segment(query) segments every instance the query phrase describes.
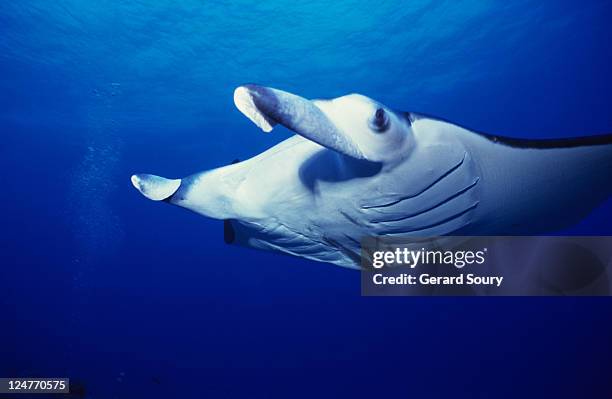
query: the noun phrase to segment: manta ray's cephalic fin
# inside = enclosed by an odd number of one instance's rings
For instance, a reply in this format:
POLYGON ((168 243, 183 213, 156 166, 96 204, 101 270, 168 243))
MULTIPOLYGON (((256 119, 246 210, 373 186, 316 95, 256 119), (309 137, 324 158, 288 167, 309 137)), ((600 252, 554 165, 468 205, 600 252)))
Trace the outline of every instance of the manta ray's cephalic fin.
POLYGON ((131 177, 131 181, 135 188, 143 194, 147 198, 156 201, 160 201, 168 199, 170 197, 177 191, 181 184, 181 179, 169 179, 154 175, 148 174, 136 174, 131 177))
POLYGON ((345 155, 358 159, 367 159, 364 154, 350 137, 340 131, 336 127, 313 101, 301 97, 284 91, 255 85, 248 84, 238 87, 234 93, 234 103, 241 112, 265 132, 270 132, 276 124, 280 124, 293 131, 299 135, 320 145, 345 155))

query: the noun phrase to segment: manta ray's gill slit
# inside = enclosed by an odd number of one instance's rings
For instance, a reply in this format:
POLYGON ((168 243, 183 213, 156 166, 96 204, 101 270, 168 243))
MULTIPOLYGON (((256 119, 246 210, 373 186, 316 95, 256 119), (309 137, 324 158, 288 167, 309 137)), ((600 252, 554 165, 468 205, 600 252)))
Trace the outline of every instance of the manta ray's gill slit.
MULTIPOLYGON (((277 239, 257 239, 259 246, 294 256, 303 257, 314 260, 322 260, 334 263, 339 262, 346 266, 359 263, 358 260, 359 255, 355 255, 354 251, 337 241, 325 236, 320 239, 314 237, 308 236, 285 225, 280 224, 274 228, 274 232, 279 233, 283 232, 285 233, 289 232, 292 234, 285 234, 277 239), (330 252, 330 247, 336 249, 330 252)), ((360 249, 360 244, 355 240, 348 237, 351 242, 356 243, 356 247, 360 249)))
MULTIPOLYGON (((451 222, 458 219, 469 212, 475 209, 479 204, 477 200, 474 204, 462 211, 444 219, 443 220, 413 229, 405 230, 398 232, 383 233, 385 235, 392 236, 396 236, 408 233, 413 233, 422 231, 443 225, 451 222)), ((450 231, 434 235, 447 235, 465 226, 468 223, 466 223, 450 231)))
POLYGON ((466 187, 458 191, 452 195, 434 205, 427 208, 411 214, 405 215, 401 217, 390 219, 375 219, 370 222, 374 224, 403 221, 426 213, 434 210, 446 204, 460 196, 468 192, 476 186, 479 181, 479 177, 476 177, 473 182, 466 187))
POLYGON ((360 264, 361 258, 361 254, 360 250, 361 244, 351 237, 345 234, 343 234, 344 237, 354 244, 356 243, 356 251, 350 248, 340 242, 329 237, 324 237, 323 239, 329 246, 337 249, 340 254, 344 255, 350 259, 350 261, 356 264, 360 264))
POLYGON ((358 226, 363 225, 351 216, 346 212, 342 210, 339 210, 339 213, 344 217, 351 223, 354 225, 358 226))
POLYGON ((346 255, 341 251, 329 251, 329 244, 316 241, 311 241, 311 245, 302 245, 304 246, 290 248, 265 240, 258 239, 257 241, 260 247, 278 251, 285 254, 310 259, 317 261, 321 260, 334 263, 339 262, 347 266, 353 263, 352 259, 348 264, 345 260, 346 255))
POLYGON ((425 193, 461 167, 464 163, 467 156, 467 154, 465 151, 462 159, 455 165, 436 179, 431 183, 420 191, 415 194, 413 194, 401 197, 394 201, 382 204, 372 205, 362 205, 361 208, 364 209, 369 209, 389 207, 398 203, 405 200, 415 198, 425 193))
POLYGON ((354 244, 358 247, 361 247, 361 243, 356 239, 355 238, 348 235, 349 234, 344 233, 343 235, 346 239, 354 244))

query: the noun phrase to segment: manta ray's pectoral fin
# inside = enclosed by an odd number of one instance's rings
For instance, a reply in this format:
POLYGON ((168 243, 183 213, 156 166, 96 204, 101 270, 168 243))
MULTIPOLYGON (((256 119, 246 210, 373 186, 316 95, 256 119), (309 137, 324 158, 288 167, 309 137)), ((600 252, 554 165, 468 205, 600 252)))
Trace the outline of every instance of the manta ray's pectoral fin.
POLYGON ((131 177, 131 181, 135 188, 143 194, 147 198, 156 201, 160 201, 168 199, 177 191, 181 184, 181 179, 169 179, 154 175, 148 174, 136 174, 131 177))
POLYGON ((301 97, 290 93, 275 89, 249 84, 237 88, 234 93, 234 101, 237 108, 260 128, 265 132, 269 132, 276 124, 280 124, 300 135, 316 143, 340 153, 358 159, 367 159, 363 153, 350 137, 340 131, 336 127, 313 101, 301 97))

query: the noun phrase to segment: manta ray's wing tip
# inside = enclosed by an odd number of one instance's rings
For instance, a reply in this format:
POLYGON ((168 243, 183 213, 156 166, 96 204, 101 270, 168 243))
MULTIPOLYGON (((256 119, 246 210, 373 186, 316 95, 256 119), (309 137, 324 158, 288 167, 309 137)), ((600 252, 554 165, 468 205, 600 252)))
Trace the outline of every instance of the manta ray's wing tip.
POLYGON ((154 175, 148 174, 133 174, 130 179, 133 186, 144 196, 149 199, 156 201, 164 200, 172 196, 177 191, 181 184, 181 179, 169 179, 154 175))
POLYGON ((272 131, 274 125, 256 106, 252 94, 247 85, 237 87, 234 91, 234 103, 238 110, 254 123, 257 126, 266 133, 272 131))

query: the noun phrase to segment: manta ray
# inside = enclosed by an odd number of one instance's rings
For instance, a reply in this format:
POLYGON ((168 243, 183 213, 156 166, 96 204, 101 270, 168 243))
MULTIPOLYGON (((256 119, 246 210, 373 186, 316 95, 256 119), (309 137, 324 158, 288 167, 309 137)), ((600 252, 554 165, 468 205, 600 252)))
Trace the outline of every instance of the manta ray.
POLYGON ((479 133, 442 119, 411 112, 399 112, 363 95, 352 94, 332 99, 309 100, 281 90, 254 85, 242 85, 234 91, 234 102, 238 109, 261 129, 269 133, 278 123, 293 131, 294 135, 251 159, 177 179, 170 179, 148 174, 136 174, 131 177, 132 184, 147 198, 183 207, 204 216, 225 221, 225 241, 358 269, 360 262, 360 241, 363 237, 378 236, 403 238, 466 235, 533 235, 549 233, 573 225, 612 195, 612 135, 557 139, 526 140, 479 133))

